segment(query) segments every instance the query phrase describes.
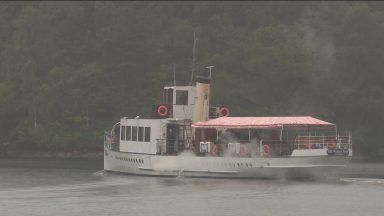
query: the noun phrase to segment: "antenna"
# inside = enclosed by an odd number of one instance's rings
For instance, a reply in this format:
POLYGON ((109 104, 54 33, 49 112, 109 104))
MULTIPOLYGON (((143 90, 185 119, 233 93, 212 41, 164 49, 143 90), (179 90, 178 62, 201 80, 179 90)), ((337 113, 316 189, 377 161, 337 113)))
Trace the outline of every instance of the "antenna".
POLYGON ((190 81, 190 85, 194 84, 193 83, 194 74, 195 66, 195 57, 196 49, 196 45, 198 38, 196 38, 196 35, 194 31, 194 36, 193 51, 192 66, 191 77, 190 81))
POLYGON ((173 63, 173 82, 175 87, 176 85, 176 71, 175 67, 176 67, 175 63, 173 63))
POLYGON ((209 70, 209 78, 210 80, 212 76, 211 73, 213 67, 214 69, 214 66, 207 66, 206 68, 210 69, 209 70))

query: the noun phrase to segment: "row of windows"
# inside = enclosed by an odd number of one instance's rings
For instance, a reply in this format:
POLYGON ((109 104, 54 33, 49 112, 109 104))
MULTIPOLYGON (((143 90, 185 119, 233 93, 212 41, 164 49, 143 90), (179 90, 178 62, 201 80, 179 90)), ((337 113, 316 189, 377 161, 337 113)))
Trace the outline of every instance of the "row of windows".
POLYGON ((120 136, 121 134, 121 140, 133 141, 146 142, 150 142, 150 137, 151 129, 150 127, 146 127, 128 126, 121 126, 121 131, 120 136))
MULTIPOLYGON (((188 90, 176 90, 176 96, 175 94, 176 99, 175 104, 178 105, 188 105, 188 90)), ((173 101, 173 89, 165 89, 164 94, 164 103, 169 104, 174 104, 173 101)))
POLYGON ((138 163, 142 164, 143 162, 143 160, 141 159, 134 159, 130 158, 120 157, 116 156, 115 158, 119 160, 132 162, 133 163, 138 163))

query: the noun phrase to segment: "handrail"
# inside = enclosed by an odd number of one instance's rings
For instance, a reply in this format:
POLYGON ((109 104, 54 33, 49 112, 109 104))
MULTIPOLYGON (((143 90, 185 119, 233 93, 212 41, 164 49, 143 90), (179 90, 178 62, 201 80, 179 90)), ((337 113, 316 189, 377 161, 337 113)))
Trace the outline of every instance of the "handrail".
POLYGON ((339 148, 346 149, 350 149, 352 146, 351 139, 351 133, 349 132, 341 132, 333 136, 315 135, 316 136, 310 135, 298 135, 294 141, 294 145, 295 149, 321 149, 334 147, 339 148))

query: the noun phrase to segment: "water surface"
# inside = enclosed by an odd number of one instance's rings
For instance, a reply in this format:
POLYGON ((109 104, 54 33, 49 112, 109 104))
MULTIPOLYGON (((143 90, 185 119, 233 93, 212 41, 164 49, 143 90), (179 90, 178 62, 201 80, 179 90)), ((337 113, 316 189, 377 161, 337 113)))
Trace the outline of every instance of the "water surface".
MULTIPOLYGON (((100 171, 103 162, 95 160, 0 160, 0 209, 1 215, 59 215, 67 216, 90 215, 235 215, 301 215, 305 216, 344 215, 384 215, 384 211, 382 206, 384 195, 384 179, 378 178, 361 178, 349 177, 328 181, 320 181, 264 180, 246 179, 242 180, 228 179, 172 178, 145 177, 111 174, 100 171)), ((375 165, 380 172, 384 168, 383 164, 375 165)))

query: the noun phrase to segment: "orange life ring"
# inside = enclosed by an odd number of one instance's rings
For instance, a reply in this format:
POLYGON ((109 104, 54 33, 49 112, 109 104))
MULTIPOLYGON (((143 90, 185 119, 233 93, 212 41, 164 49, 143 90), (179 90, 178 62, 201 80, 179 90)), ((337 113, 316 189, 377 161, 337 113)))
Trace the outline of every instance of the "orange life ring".
POLYGON ((167 105, 163 104, 161 106, 160 104, 157 108, 157 114, 161 117, 167 117, 168 115, 169 110, 167 105))
POLYGON ((228 117, 230 115, 230 111, 228 107, 224 106, 220 106, 219 111, 219 116, 222 117, 228 117))
POLYGON ((270 150, 269 145, 265 144, 263 146, 263 151, 264 155, 269 155, 270 150))
POLYGON ((217 146, 216 144, 213 144, 211 148, 211 154, 212 156, 216 156, 218 151, 217 146))

